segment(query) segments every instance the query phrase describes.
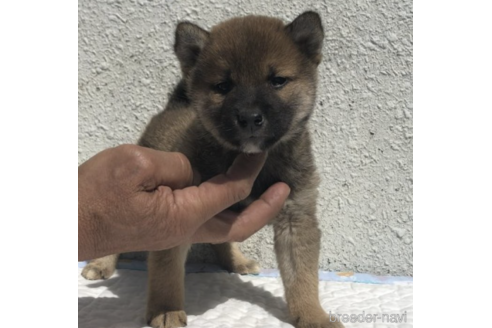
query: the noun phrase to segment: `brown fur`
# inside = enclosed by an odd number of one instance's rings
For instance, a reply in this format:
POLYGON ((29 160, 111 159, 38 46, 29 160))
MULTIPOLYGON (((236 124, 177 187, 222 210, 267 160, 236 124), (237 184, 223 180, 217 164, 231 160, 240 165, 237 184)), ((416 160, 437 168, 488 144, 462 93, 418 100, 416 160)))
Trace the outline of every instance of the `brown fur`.
MULTIPOLYGON (((275 235, 275 250, 285 289, 289 312, 296 328, 319 327, 344 327, 339 323, 331 322, 318 300, 318 265, 320 234, 316 217, 316 199, 319 179, 314 164, 307 122, 312 112, 315 100, 317 67, 320 61, 323 32, 319 16, 308 11, 286 26, 278 19, 254 16, 232 19, 214 27, 210 33, 190 23, 180 23, 177 28, 175 50, 181 64, 183 79, 174 91, 166 109, 152 119, 139 141, 140 145, 166 151, 178 151, 184 153, 204 180, 226 171, 236 156, 247 148, 256 151, 268 151, 268 158, 255 183, 250 197, 232 208, 239 211, 261 195, 272 184, 279 181, 286 182, 292 189, 289 199, 273 224, 275 235), (242 138, 233 109, 238 113, 262 110, 265 121, 259 129, 257 143, 249 148, 243 146, 252 139, 242 138), (223 81, 233 81, 233 91, 223 94, 213 87, 223 81), (272 87, 271 76, 289 77, 288 82, 280 88, 272 87)), ((172 328, 186 325, 186 315, 184 311, 184 265, 189 244, 172 249, 149 253, 149 274, 147 320, 155 328, 172 328)), ((235 243, 214 246, 222 264, 231 271, 241 273, 256 273, 260 269, 255 262, 244 257, 235 243)), ((108 274, 99 274, 87 272, 114 272, 115 256, 106 260, 94 260, 83 274, 88 279, 107 278, 108 274), (102 270, 96 267, 107 266, 102 270)))

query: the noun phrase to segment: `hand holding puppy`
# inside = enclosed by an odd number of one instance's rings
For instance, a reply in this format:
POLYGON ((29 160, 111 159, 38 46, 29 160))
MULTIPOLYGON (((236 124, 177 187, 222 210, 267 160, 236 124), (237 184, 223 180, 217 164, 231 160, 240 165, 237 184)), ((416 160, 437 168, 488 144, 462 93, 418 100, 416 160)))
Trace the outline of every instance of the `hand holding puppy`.
POLYGON ((226 173, 217 176, 197 186, 191 186, 193 182, 193 171, 187 158, 179 153, 167 153, 132 145, 125 145, 102 151, 78 167, 79 194, 79 261, 111 254, 132 251, 151 251, 171 248, 183 243, 196 242, 220 243, 228 241, 243 241, 262 227, 279 212, 290 191, 289 187, 283 183, 278 183, 270 187, 261 197, 239 214, 223 210, 248 196, 253 184, 265 161, 265 153, 252 156, 240 155, 226 173))

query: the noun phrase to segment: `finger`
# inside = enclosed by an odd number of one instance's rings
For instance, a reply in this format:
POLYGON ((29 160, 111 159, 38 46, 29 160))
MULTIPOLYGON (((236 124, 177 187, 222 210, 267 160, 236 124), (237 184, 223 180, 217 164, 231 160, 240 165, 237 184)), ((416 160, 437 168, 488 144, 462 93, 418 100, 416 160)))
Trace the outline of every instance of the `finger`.
POLYGON ((239 155, 226 173, 217 176, 201 184, 197 187, 192 187, 174 191, 176 206, 184 211, 188 214, 192 213, 196 219, 202 222, 211 218, 218 213, 232 205, 246 198, 250 193, 254 182, 264 164, 266 157, 266 153, 250 155, 243 154, 239 155))
POLYGON ((220 243, 230 241, 243 241, 259 230, 279 213, 290 192, 290 188, 284 183, 277 183, 269 188, 260 198, 254 202, 239 214, 228 211, 222 212, 199 228, 193 237, 191 242, 198 243, 220 243))
POLYGON ((231 228, 234 223, 239 217, 240 213, 238 213, 226 210, 217 215, 200 226, 191 237, 191 243, 209 243, 214 244, 227 242, 228 240, 231 228))
POLYGON ((243 241, 259 230, 279 213, 290 193, 290 188, 284 183, 280 182, 272 186, 257 200, 251 204, 240 214, 238 218, 233 224, 229 233, 228 240, 233 241, 243 241))
POLYGON ((184 154, 176 152, 166 152, 145 148, 147 152, 146 155, 151 164, 151 168, 149 178, 146 182, 145 189, 148 190, 152 190, 160 186, 167 186, 173 189, 181 189, 192 185, 193 181, 193 171, 190 163, 188 159, 184 154))

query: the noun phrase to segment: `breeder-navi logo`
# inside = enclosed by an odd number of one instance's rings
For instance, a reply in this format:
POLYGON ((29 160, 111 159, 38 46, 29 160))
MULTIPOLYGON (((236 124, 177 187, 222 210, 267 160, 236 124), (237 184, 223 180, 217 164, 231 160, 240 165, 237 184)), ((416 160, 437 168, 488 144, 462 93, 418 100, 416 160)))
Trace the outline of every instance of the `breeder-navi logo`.
POLYGON ((358 315, 354 314, 348 315, 350 314, 337 314, 330 311, 329 315, 330 315, 330 322, 355 323, 374 323, 378 322, 387 323, 398 323, 407 322, 407 312, 400 314, 389 314, 385 313, 379 314, 366 314, 365 311, 358 315))

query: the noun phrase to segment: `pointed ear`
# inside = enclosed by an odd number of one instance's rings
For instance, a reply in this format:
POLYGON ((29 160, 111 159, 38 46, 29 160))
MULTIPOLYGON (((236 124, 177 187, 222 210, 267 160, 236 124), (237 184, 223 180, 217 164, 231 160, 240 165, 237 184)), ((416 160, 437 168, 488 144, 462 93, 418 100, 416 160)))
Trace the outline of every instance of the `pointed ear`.
POLYGON ((187 22, 182 22, 177 25, 175 36, 175 42, 174 49, 180 63, 183 74, 186 77, 194 66, 201 51, 205 45, 209 37, 209 32, 208 32, 194 24, 187 22))
POLYGON ((285 27, 286 31, 292 38, 302 52, 317 65, 320 63, 322 56, 322 49, 324 34, 320 17, 316 12, 308 11, 298 16, 295 20, 285 27))

